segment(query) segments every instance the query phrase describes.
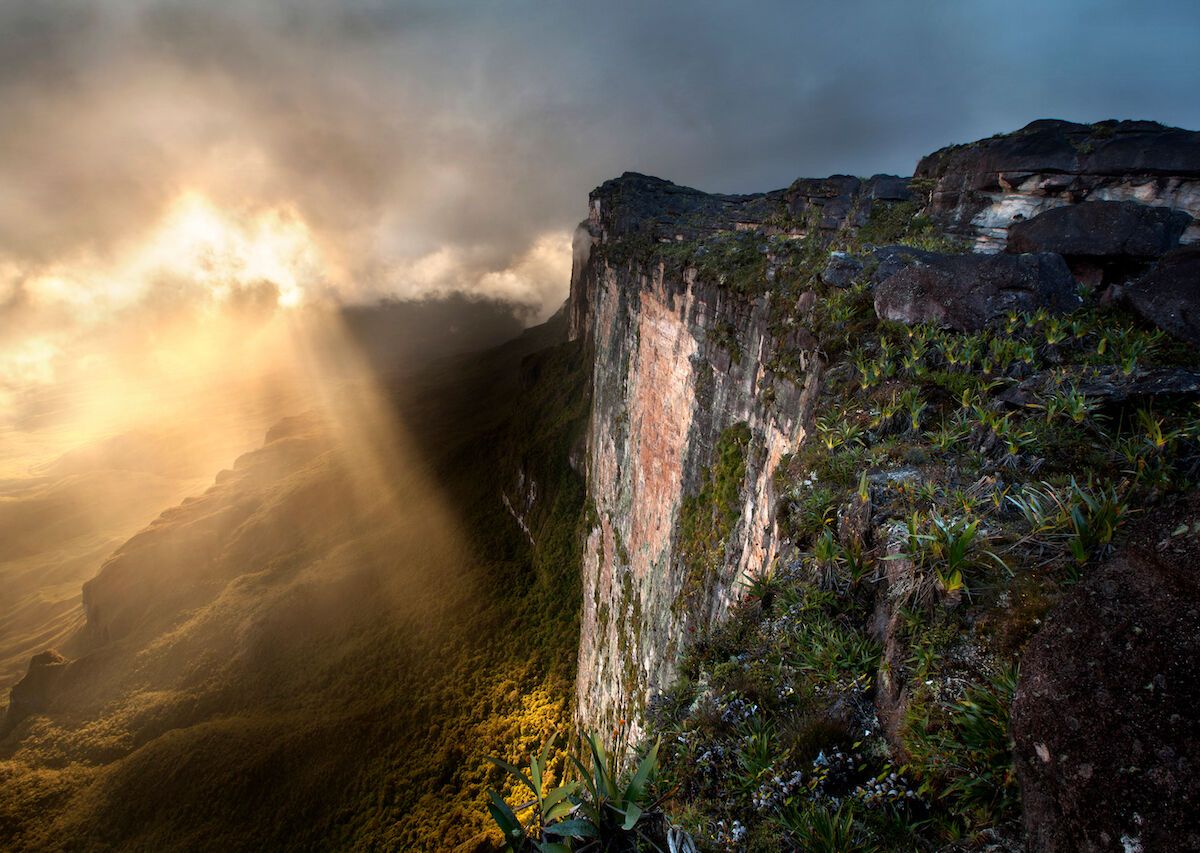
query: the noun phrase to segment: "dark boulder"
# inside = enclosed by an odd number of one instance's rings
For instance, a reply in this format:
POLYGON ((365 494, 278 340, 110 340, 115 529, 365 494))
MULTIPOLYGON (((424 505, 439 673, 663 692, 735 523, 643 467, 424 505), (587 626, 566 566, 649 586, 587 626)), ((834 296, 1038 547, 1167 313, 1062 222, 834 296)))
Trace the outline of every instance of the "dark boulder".
POLYGON ((867 199, 883 201, 907 201, 911 195, 909 185, 910 179, 887 174, 877 174, 868 179, 863 188, 863 194, 867 199))
POLYGON ((1152 270, 1123 290, 1122 300, 1138 315, 1177 338, 1200 347, 1200 245, 1178 249, 1165 255, 1152 270))
POLYGON ((1036 252, 1053 252, 1069 257, 1107 258, 1120 257, 1146 259, 1158 257, 1178 246, 1180 238, 1193 219, 1184 211, 1132 202, 1093 201, 1054 208, 1027 220, 1014 223, 1009 227, 1007 251, 1013 253, 1036 252))
POLYGON ((891 245, 877 248, 871 253, 877 264, 871 283, 877 285, 899 271, 919 262, 930 262, 942 256, 937 253, 903 245, 891 245))
POLYGON ((875 311, 881 319, 911 324, 929 322, 961 331, 978 331, 1011 311, 1026 312, 1046 308, 1056 313, 1067 313, 1080 305, 1074 278, 1061 256, 1048 253, 1016 255, 932 255, 897 272, 878 284, 875 294, 875 311))
POLYGON ((1020 782, 1028 847, 1038 852, 1200 850, 1200 682, 1195 669, 1200 656, 1200 496, 1174 506, 1157 509, 1116 556, 1087 575, 1050 614, 1024 654, 1012 718, 1016 771, 1020 782))
POLYGON ((846 287, 864 268, 863 262, 857 258, 844 252, 832 252, 821 277, 824 283, 839 287, 846 287))

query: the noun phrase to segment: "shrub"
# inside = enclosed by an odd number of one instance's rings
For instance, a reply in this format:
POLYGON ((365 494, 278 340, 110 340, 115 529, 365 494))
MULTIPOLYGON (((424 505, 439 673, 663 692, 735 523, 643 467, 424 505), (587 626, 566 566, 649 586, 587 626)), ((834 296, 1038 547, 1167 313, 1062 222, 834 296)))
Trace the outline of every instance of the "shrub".
POLYGON ((658 766, 658 744, 650 747, 635 768, 625 774, 619 774, 615 759, 605 751, 597 736, 589 735, 584 739, 585 759, 570 756, 579 778, 545 792, 543 779, 553 742, 548 739, 539 754, 531 759, 528 772, 498 759, 490 759, 532 792, 534 799, 524 806, 511 807, 496 791, 490 791, 489 811, 503 835, 510 850, 515 852, 535 850, 541 853, 568 853, 576 843, 583 842, 585 847, 599 842, 604 850, 637 851, 640 842, 651 841, 645 834, 650 813, 658 804, 649 799, 649 783, 658 766), (516 813, 532 806, 534 811, 528 824, 521 822, 516 813))
POLYGON ((993 825, 1012 816, 1019 801, 1012 761, 1012 744, 1009 730, 1011 705, 1017 682, 1017 669, 1003 668, 985 682, 971 685, 960 699, 943 706, 925 692, 910 702, 903 728, 904 745, 911 759, 907 768, 922 780, 921 792, 937 799, 950 813, 978 826, 993 825))

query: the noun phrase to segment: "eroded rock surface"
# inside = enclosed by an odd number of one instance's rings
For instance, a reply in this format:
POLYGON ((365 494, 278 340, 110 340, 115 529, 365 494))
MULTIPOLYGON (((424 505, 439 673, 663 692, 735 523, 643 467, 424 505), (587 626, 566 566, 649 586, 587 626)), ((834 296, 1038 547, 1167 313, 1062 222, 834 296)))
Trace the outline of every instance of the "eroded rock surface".
MULTIPOLYGON (((1133 201, 1185 211, 1195 219, 1200 216, 1200 134, 1147 121, 1106 121, 1091 125, 1054 120, 1037 120, 1016 132, 940 150, 920 160, 914 178, 930 184, 930 215, 950 232, 974 240, 978 251, 999 251, 1005 247, 1009 226, 1057 207, 1089 201, 1133 201)), ((1194 221, 1182 237, 1184 243, 1200 241, 1200 225, 1194 221)))
POLYGON ((1117 556, 1090 572, 1049 615, 1024 656, 1012 724, 1029 848, 1038 851, 1167 851, 1200 849, 1200 682, 1195 666, 1200 657, 1200 496, 1170 509, 1156 508, 1117 556))
POLYGON ((976 331, 1012 311, 1028 312, 1043 308, 1059 313, 1069 312, 1080 305, 1074 278, 1061 256, 1047 253, 1016 255, 927 255, 884 280, 876 287, 875 306, 879 318, 911 324, 932 323, 962 331, 976 331))

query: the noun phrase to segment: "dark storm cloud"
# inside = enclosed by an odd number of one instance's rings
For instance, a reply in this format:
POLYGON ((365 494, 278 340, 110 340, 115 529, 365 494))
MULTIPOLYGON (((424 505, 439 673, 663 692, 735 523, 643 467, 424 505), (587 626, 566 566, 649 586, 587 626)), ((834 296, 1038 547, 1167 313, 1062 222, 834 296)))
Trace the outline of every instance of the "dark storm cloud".
MULTIPOLYGON (((1036 118, 1142 117, 1200 127, 1199 71, 1193 57, 1200 26, 1193 3, 1034 2, 646 3, 278 3, 118 2, 87 4, 57 1, 3 3, 0 20, 0 259, 35 265, 84 246, 102 252, 145 226, 183 187, 198 188, 226 207, 294 204, 366 292, 405 291, 408 277, 470 289, 511 280, 538 239, 551 232, 566 234, 584 212, 586 191, 608 177, 633 168, 716 191, 753 191, 782 186, 801 174, 910 172, 918 156, 940 146, 1014 128, 1036 118), (414 272, 411 265, 441 250, 445 261, 414 272)), ((534 288, 526 298, 551 301, 564 293, 565 282, 534 288)), ((533 276, 551 268, 537 260, 520 267, 533 276)))

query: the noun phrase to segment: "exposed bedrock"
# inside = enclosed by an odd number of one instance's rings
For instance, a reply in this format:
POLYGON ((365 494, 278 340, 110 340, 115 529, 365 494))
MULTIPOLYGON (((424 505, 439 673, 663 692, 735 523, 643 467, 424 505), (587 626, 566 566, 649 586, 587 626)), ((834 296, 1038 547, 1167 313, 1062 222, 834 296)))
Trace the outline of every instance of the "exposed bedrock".
POLYGON ((999 251, 1005 247, 1009 226, 1057 207, 1089 201, 1131 201, 1185 211, 1194 219, 1182 237, 1184 243, 1200 241, 1200 152, 1200 134, 1147 121, 1106 121, 1091 125, 1054 120, 1036 120, 1017 132, 939 150, 920 160, 913 181, 928 186, 930 215, 949 232, 972 239, 978 251, 999 251))

